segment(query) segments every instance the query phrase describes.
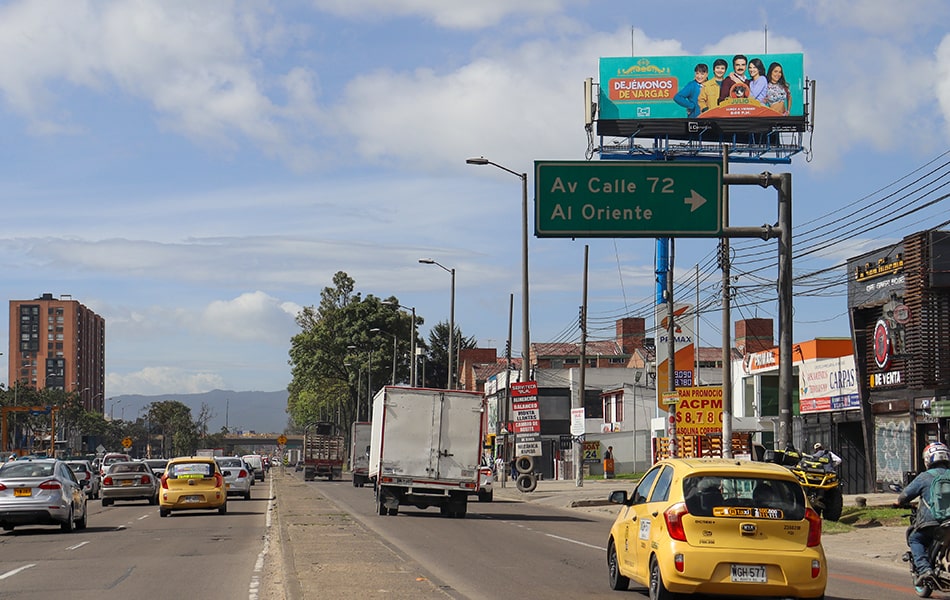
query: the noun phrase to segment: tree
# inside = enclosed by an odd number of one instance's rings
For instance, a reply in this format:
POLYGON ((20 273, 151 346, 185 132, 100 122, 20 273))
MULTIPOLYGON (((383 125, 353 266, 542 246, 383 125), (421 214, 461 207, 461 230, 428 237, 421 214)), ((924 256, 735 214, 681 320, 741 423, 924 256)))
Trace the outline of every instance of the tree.
MULTIPOLYGON (((343 425, 356 420, 358 406, 361 418, 365 417, 373 393, 393 379, 393 335, 396 347, 396 381, 408 381, 410 340, 412 327, 410 316, 398 310, 398 299, 394 297, 383 300, 369 294, 365 299, 355 289, 355 281, 342 271, 333 276, 333 287, 323 288, 319 307, 304 307, 295 320, 302 330, 292 338, 289 352, 292 371, 287 410, 294 425, 302 429, 319 420, 330 420, 343 425)), ((423 321, 417 315, 417 324, 423 321)))
POLYGON ((190 407, 180 402, 168 400, 168 401, 153 402, 148 407, 147 413, 149 421, 161 429, 161 456, 186 455, 191 454, 198 447, 193 443, 197 438, 197 428, 192 420, 190 407))
MULTIPOLYGON (((441 321, 432 328, 429 334, 426 358, 425 386, 443 388, 448 381, 447 373, 448 367, 448 358, 449 322, 441 321)), ((454 338, 457 342, 452 352, 458 357, 459 350, 477 348, 477 341, 474 337, 466 338, 462 335, 461 329, 456 325, 454 338)), ((457 361, 454 366, 453 383, 457 383, 459 368, 457 361)))

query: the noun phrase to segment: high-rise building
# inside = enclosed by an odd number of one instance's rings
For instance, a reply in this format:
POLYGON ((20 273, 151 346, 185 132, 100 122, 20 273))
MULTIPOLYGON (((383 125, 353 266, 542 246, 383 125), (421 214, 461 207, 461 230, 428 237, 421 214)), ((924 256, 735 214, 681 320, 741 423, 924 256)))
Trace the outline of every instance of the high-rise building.
POLYGON ((67 295, 56 299, 49 292, 33 300, 10 300, 9 367, 8 379, 10 387, 15 385, 40 389, 57 389, 78 393, 86 410, 104 413, 105 393, 105 322, 103 318, 67 295))

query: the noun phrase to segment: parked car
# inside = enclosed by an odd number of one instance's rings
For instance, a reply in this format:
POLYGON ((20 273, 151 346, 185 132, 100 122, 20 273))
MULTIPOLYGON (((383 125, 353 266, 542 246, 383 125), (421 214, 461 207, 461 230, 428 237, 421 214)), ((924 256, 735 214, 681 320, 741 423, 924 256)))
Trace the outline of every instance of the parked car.
POLYGON ((227 488, 227 495, 241 495, 246 500, 250 500, 251 496, 251 487, 253 479, 253 474, 247 464, 239 457, 220 457, 215 459, 224 477, 227 488))
POLYGON ((103 457, 99 465, 99 475, 104 477, 107 470, 110 465, 117 462, 128 462, 133 460, 129 454, 121 453, 106 453, 103 457))
POLYGON ((759 596, 823 598, 829 569, 821 544, 821 520, 807 500, 796 478, 786 469, 776 464, 726 459, 669 459, 659 462, 646 473, 629 496, 625 490, 612 491, 610 500, 622 506, 607 538, 607 560, 609 583, 614 590, 626 590, 631 580, 650 589, 650 598, 665 598, 681 594, 716 594, 728 597, 759 596))
POLYGON ((163 474, 167 465, 168 459, 145 459, 144 461, 149 467, 155 475, 156 477, 160 478, 163 474))
POLYGON ((493 492, 494 472, 490 462, 483 461, 479 469, 479 489, 477 496, 479 502, 491 502, 493 499, 493 492))
POLYGON ((84 490, 87 496, 92 499, 97 499, 100 497, 101 485, 101 478, 99 474, 87 460, 69 460, 65 463, 72 471, 77 480, 84 486, 84 490))
POLYGON ((103 479, 101 488, 102 504, 105 507, 112 505, 116 500, 146 500, 153 505, 158 503, 158 480, 147 464, 141 461, 124 461, 113 463, 109 466, 103 479))
POLYGON ((159 498, 159 513, 161 517, 168 517, 172 511, 198 509, 216 509, 221 514, 227 513, 227 490, 223 475, 213 457, 179 457, 170 460, 161 481, 161 488, 159 498))
POLYGON ((65 463, 56 459, 21 459, 4 463, 0 468, 0 525, 6 531, 12 531, 15 527, 23 525, 59 525, 64 532, 71 532, 77 529, 85 529, 87 524, 87 497, 82 486, 65 463))
POLYGON ((265 473, 262 456, 258 455, 245 455, 241 458, 253 469, 254 478, 255 480, 264 481, 265 477, 265 473))

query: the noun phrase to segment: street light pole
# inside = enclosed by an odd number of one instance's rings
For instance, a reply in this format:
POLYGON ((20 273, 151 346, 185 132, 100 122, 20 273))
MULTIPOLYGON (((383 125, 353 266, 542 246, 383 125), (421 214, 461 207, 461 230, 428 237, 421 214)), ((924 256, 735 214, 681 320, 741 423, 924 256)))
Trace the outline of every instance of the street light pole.
POLYGON ((415 307, 407 307, 396 302, 390 301, 383 301, 380 303, 411 311, 410 367, 410 383, 412 387, 416 387, 417 383, 416 346, 416 339, 417 335, 416 328, 416 311, 415 307))
POLYGON ((454 389, 453 383, 455 379, 454 374, 454 358, 453 354, 455 331, 455 275, 455 268, 450 269, 432 259, 418 259, 421 264, 432 264, 437 266, 450 273, 451 279, 450 316, 448 346, 448 364, 447 389, 454 389))
POLYGON ((529 321, 528 236, 528 204, 527 173, 519 173, 482 157, 467 159, 465 163, 475 165, 491 165, 519 177, 522 182, 522 310, 523 316, 522 339, 522 381, 528 381, 530 376, 530 344, 529 321))

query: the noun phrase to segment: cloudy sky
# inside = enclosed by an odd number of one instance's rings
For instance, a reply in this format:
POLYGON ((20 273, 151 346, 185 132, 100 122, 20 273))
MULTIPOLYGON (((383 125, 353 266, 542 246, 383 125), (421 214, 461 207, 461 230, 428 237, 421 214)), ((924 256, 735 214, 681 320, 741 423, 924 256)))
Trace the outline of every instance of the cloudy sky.
MULTIPOLYGON (((833 267, 853 255, 946 220, 946 210, 939 202, 906 218, 881 207, 897 188, 946 163, 950 108, 950 4, 940 0, 847 0, 694 2, 679 0, 480 0, 8 0, 0 3, 0 186, 3 198, 0 275, 6 300, 71 295, 107 320, 107 395, 199 392, 214 389, 279 391, 289 383, 288 349, 297 310, 316 303, 336 271, 347 271, 363 294, 395 295, 427 320, 425 329, 448 318, 450 277, 437 267, 417 263, 427 256, 457 271, 456 323, 483 346, 504 347, 510 294, 515 294, 514 348, 520 348, 521 190, 519 178, 494 167, 465 165, 466 157, 484 156, 517 172, 532 172, 534 160, 583 160, 588 146, 583 120, 583 80, 597 77, 599 57, 755 53, 803 52, 807 76, 817 82, 815 130, 791 165, 733 165, 732 172, 792 172, 797 276, 833 267)), ((589 244, 591 337, 609 338, 616 317, 651 315, 654 245, 649 239, 572 240, 531 238, 531 338, 535 342, 576 340, 585 244, 589 244)), ((849 335, 841 268, 796 291, 794 340, 849 335)), ((776 243, 743 239, 736 252, 738 316, 776 317, 772 282, 776 243)), ((699 264, 701 305, 716 292, 715 239, 676 244, 677 295, 693 299, 699 264)), ((757 226, 775 219, 775 194, 744 189, 733 194, 732 225, 757 226)), ((720 317, 713 304, 700 321, 701 343, 718 346, 720 317)))

